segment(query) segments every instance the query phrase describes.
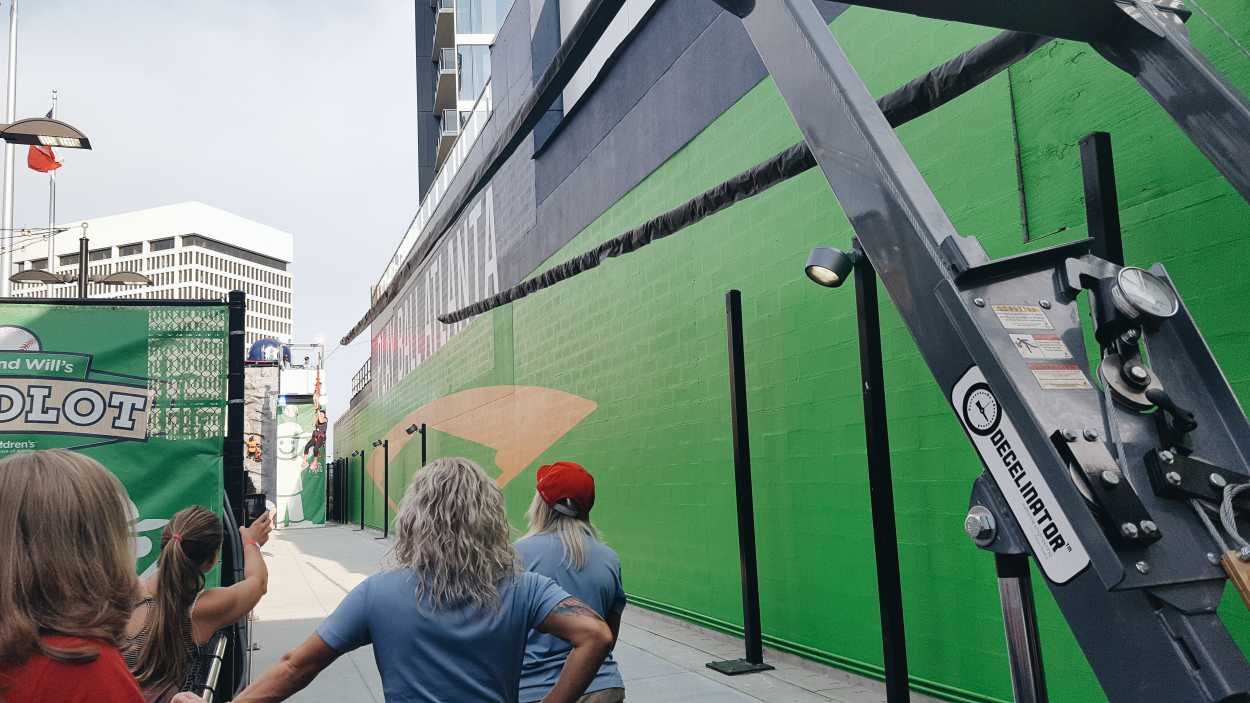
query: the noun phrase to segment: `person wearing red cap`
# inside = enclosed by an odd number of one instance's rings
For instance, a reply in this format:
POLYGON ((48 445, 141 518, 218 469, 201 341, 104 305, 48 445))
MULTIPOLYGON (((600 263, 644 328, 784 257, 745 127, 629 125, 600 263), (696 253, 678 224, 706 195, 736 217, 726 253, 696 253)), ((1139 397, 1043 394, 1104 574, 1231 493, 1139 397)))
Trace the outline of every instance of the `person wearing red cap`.
MULTIPOLYGON (((549 577, 569 593, 596 611, 608 623, 615 646, 626 601, 622 583, 620 561, 616 553, 602 542, 590 521, 590 514, 595 502, 594 478, 578 463, 561 461, 540 467, 537 476, 536 494, 527 513, 529 532, 515 545, 525 569, 549 577)), ((567 642, 535 630, 530 633, 523 662, 519 701, 525 703, 541 701, 557 680, 570 650, 567 642)), ((624 700, 624 684, 618 666, 609 653, 579 703, 618 703, 624 700)))

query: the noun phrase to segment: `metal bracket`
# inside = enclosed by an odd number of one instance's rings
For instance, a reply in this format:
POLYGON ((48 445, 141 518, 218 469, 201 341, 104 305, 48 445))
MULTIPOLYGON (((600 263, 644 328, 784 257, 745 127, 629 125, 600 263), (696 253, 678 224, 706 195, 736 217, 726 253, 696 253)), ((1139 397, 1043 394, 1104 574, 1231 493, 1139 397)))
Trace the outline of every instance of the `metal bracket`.
MULTIPOLYGON (((1233 471, 1192 457, 1165 450, 1153 450, 1144 457, 1149 479, 1156 494, 1168 498, 1182 500, 1193 498, 1218 503, 1222 500, 1224 486, 1246 482, 1247 477, 1244 472, 1233 471)), ((1242 494, 1234 501, 1235 508, 1250 509, 1250 491, 1242 494)))
POLYGON ((1103 511, 1104 527, 1112 541, 1127 547, 1143 547, 1160 540, 1161 531, 1097 433, 1087 430, 1080 435, 1069 430, 1057 430, 1051 436, 1052 441, 1069 466, 1083 476, 1094 501, 1103 511))

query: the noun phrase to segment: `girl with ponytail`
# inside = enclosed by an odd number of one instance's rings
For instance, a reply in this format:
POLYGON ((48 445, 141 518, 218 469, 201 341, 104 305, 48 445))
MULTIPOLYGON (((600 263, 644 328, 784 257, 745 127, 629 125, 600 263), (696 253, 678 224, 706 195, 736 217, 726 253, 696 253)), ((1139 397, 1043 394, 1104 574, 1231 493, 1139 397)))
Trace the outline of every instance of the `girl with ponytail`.
POLYGON ((130 618, 123 646, 124 660, 137 679, 147 703, 164 703, 181 691, 190 690, 200 677, 201 650, 218 630, 238 620, 251 611, 266 590, 268 574, 259 548, 267 541, 271 527, 269 514, 261 516, 249 527, 240 528, 244 549, 245 579, 229 587, 204 590, 205 574, 216 565, 223 538, 223 527, 219 517, 205 507, 193 506, 176 513, 162 532, 158 571, 140 584, 140 598, 130 618))

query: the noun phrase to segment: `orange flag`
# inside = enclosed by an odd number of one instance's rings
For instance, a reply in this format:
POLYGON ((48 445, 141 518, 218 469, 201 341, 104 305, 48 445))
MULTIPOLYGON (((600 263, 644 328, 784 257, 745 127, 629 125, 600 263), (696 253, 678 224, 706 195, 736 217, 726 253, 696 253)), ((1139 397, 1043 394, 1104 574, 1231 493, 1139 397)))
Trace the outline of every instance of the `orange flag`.
POLYGON ((54 153, 51 147, 31 145, 28 154, 28 167, 33 170, 40 172, 49 172, 57 169, 62 166, 61 162, 57 161, 54 153))

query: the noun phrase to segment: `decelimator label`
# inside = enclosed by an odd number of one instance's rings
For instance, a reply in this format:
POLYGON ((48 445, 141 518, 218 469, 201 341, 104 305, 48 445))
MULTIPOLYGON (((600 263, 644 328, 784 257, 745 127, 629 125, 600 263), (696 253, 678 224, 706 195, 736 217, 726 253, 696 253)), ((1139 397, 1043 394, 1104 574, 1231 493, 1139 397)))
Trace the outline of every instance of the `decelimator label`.
POLYGON ((951 395, 951 402, 970 436, 975 448, 1005 497, 1043 572, 1053 582, 1066 583, 1089 564, 1089 556, 1021 440, 1015 427, 1006 415, 980 370, 974 365, 955 385, 951 395))

